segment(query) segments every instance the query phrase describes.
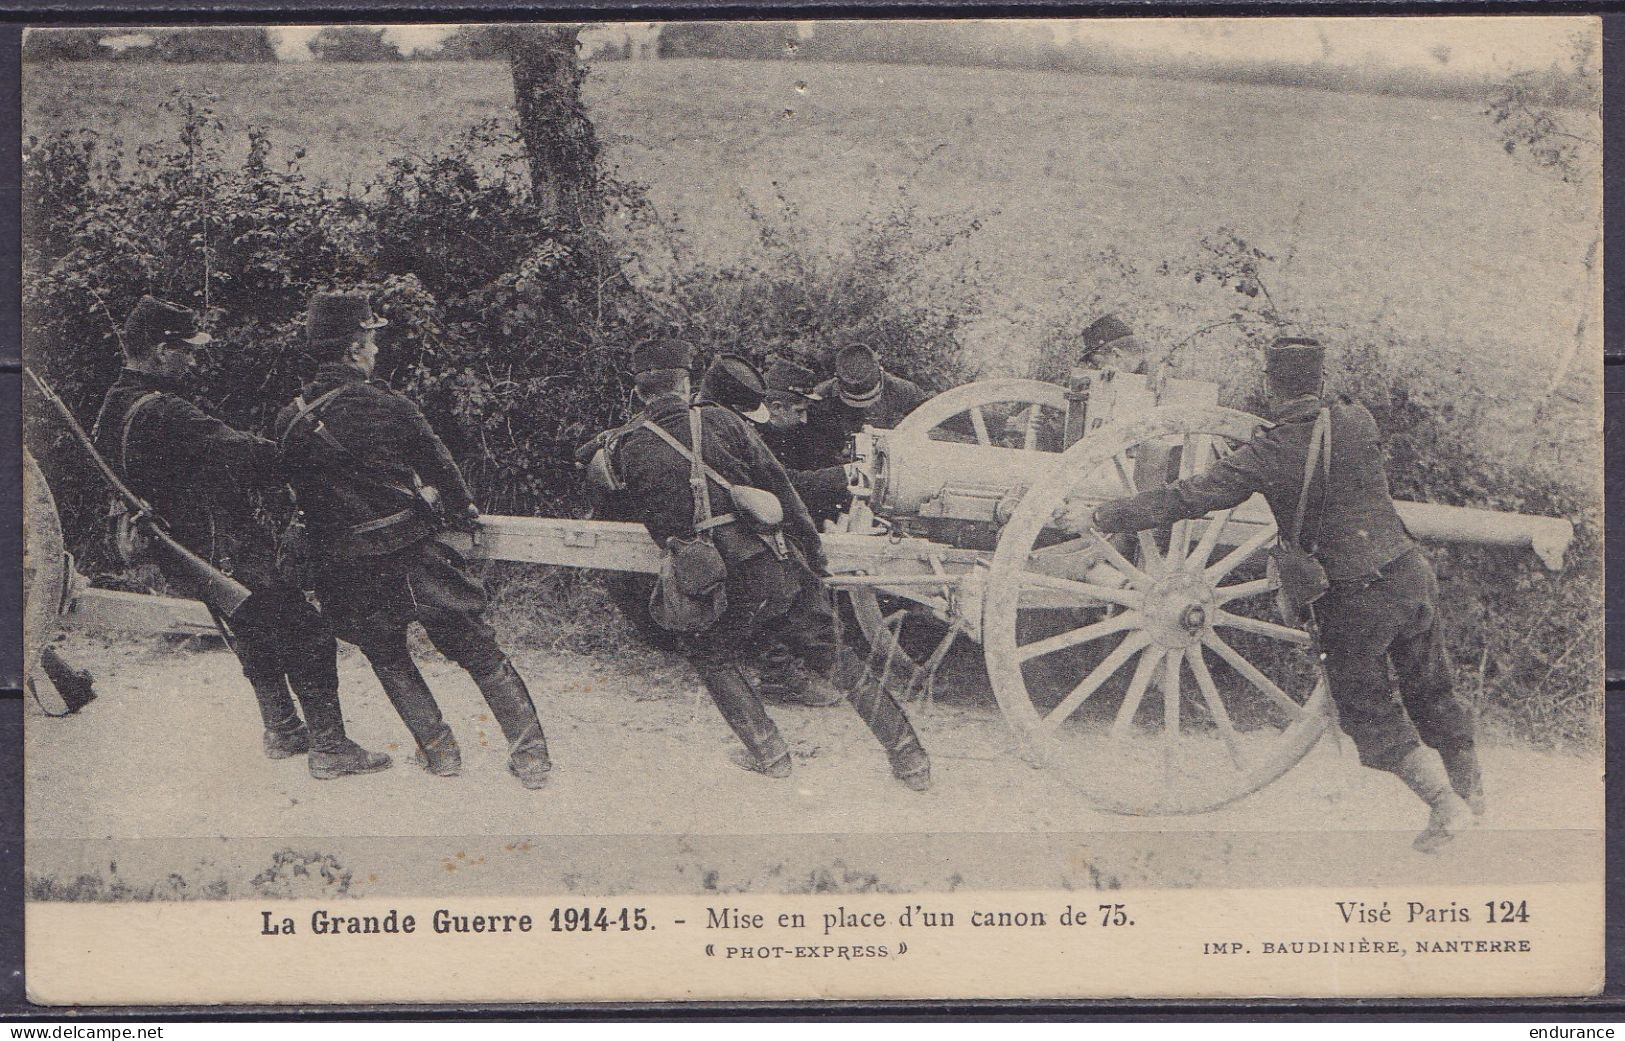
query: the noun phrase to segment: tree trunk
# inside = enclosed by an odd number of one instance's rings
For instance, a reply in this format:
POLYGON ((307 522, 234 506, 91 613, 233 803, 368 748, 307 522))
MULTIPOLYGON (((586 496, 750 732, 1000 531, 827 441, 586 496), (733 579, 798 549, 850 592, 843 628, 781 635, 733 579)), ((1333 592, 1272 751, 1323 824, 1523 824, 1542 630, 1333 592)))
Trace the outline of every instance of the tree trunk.
POLYGON ((509 27, 506 32, 519 128, 530 169, 534 200, 543 214, 574 230, 586 231, 597 227, 603 213, 598 181, 598 141, 580 94, 585 72, 577 57, 578 26, 521 25, 509 27))

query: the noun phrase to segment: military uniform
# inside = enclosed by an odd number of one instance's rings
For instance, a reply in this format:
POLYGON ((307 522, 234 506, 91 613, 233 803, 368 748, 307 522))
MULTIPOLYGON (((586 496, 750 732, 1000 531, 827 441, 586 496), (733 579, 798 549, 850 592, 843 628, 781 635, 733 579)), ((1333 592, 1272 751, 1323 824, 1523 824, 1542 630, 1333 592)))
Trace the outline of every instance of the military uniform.
MULTIPOLYGON (((253 495, 282 484, 275 443, 232 428, 185 397, 185 380, 127 367, 105 396, 94 430, 99 449, 136 493, 147 499, 176 540, 249 588, 252 594, 229 622, 233 649, 255 694, 264 727, 266 754, 276 759, 311 751, 311 773, 323 778, 389 766, 388 756, 370 756, 346 738, 338 694, 335 639, 325 618, 307 601, 296 579, 280 570, 272 537, 259 526, 252 507, 253 495), (303 722, 295 708, 290 686, 304 712, 303 722)), ((143 324, 174 322, 190 312, 148 299, 132 314, 125 340, 140 338, 143 324)))
MULTIPOLYGON (((275 424, 289 478, 306 519, 319 564, 315 588, 339 635, 360 647, 419 747, 420 761, 432 772, 447 776, 461 771, 460 751, 435 699, 408 651, 407 626, 421 622, 435 648, 467 671, 478 686, 508 742, 510 770, 528 787, 539 787, 551 765, 543 732, 528 690, 485 619, 486 593, 458 553, 434 537, 442 527, 441 514, 458 519, 475 515, 469 491, 451 456, 416 405, 352 364, 329 361, 278 416, 275 424), (438 492, 439 510, 432 507, 425 485, 438 492)), ((320 297, 313 304, 312 325, 322 305, 320 297)))
MULTIPOLYGON (((768 630, 793 646, 803 658, 828 668, 834 651, 829 619, 816 595, 816 576, 827 568, 815 526, 783 467, 747 422, 724 406, 692 404, 674 393, 650 399, 638 420, 607 446, 611 471, 635 505, 634 512, 658 545, 695 534, 689 460, 645 425, 650 422, 684 445, 690 442, 690 408, 699 408, 702 460, 730 483, 771 491, 783 505, 784 554, 740 519, 711 529, 726 568, 727 610, 712 628, 684 639, 684 646, 723 717, 749 751, 751 768, 771 776, 787 776, 791 768, 788 749, 757 693, 738 670, 738 662, 768 630)), ((883 691, 870 690, 851 701, 891 758, 894 773, 913 787, 928 785, 929 763, 903 710, 883 691)), ((645 371, 686 367, 686 351, 652 349, 636 362, 645 371)), ((713 483, 714 513, 728 512, 727 493, 713 483)))
POLYGON ((880 374, 880 391, 871 404, 854 407, 841 397, 839 378, 833 378, 818 385, 815 392, 820 398, 809 406, 805 434, 809 460, 846 459, 850 437, 867 426, 883 429, 893 429, 908 415, 928 399, 929 395, 913 382, 888 372, 880 374))
POLYGON ((1270 360, 1292 374, 1294 366, 1311 365, 1313 391, 1299 379, 1296 395, 1276 406, 1275 423, 1203 472, 1172 484, 1098 506, 1093 517, 1094 527, 1107 534, 1151 529, 1238 505, 1257 492, 1264 496, 1283 531, 1289 531, 1296 514, 1317 414, 1329 408, 1331 445, 1330 477, 1313 476, 1299 539, 1326 571, 1331 589, 1314 606, 1329 685, 1341 722, 1366 766, 1399 774, 1432 805, 1442 796, 1416 754, 1423 746, 1439 751, 1457 796, 1482 804, 1475 749, 1475 723, 1470 706, 1453 691, 1438 604, 1438 585, 1430 563, 1409 537, 1391 499, 1376 422, 1366 408, 1345 398, 1326 403, 1320 395, 1318 344, 1290 337, 1273 349, 1270 360), (1396 700, 1390 665, 1400 689, 1396 700))

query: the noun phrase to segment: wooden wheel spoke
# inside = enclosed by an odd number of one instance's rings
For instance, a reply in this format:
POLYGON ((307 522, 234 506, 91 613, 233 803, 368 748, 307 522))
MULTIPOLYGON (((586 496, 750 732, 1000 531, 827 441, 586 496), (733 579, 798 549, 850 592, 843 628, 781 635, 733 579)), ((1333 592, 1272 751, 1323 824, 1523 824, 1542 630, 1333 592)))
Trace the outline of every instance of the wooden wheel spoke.
POLYGON ((1150 637, 1142 631, 1131 633, 1104 659, 1047 715, 1041 719, 1041 726, 1048 730, 1056 730, 1086 700, 1095 693, 1104 682, 1120 670, 1127 661, 1150 643, 1150 637))
POLYGON ((1149 585, 1153 582, 1149 575, 1131 562, 1112 544, 1109 537, 1097 531, 1091 530, 1088 534, 1095 539, 1109 563, 1128 578, 1131 583, 1137 585, 1149 585))
POLYGON ((980 406, 975 406, 968 410, 978 444, 985 446, 992 444, 984 413, 980 406))
POLYGON ((1225 527, 1228 523, 1233 512, 1230 508, 1216 512, 1210 517, 1200 539, 1188 558, 1189 564, 1193 567, 1203 567, 1210 558, 1225 527))
POLYGON ((1137 485, 1134 479, 1129 461, 1125 453, 1119 453, 1113 457, 1113 462, 1117 475, 1126 490, 1126 494, 1131 496, 1138 493, 1137 485))
POLYGON ((1095 552, 1094 541, 1089 535, 1080 535, 1052 545, 1036 549, 1029 553, 1029 561, 1037 561, 1062 556, 1072 555, 1086 550, 1095 552))
POLYGON ((1181 674, 1181 665, 1186 652, 1181 647, 1170 651, 1167 656, 1166 678, 1163 686, 1164 704, 1164 735, 1171 742, 1178 740, 1180 729, 1181 674))
POLYGON ((1145 563, 1143 570, 1148 574, 1159 575, 1165 572, 1163 554, 1156 541, 1154 533, 1148 530, 1143 530, 1136 533, 1137 538, 1141 553, 1145 563))
POLYGON ((1034 405, 1029 410, 1023 434, 1023 451, 1036 451, 1038 446, 1038 438, 1041 422, 1041 412, 1038 406, 1034 405))
POLYGON ((1299 646, 1306 647, 1310 645, 1311 639, 1307 632, 1264 620, 1234 614, 1223 610, 1216 611, 1213 625, 1227 626, 1258 635, 1280 640, 1299 646))
POLYGON ((1295 720, 1303 715, 1303 708, 1295 702, 1278 686, 1243 656, 1213 632, 1203 638, 1203 643, 1284 711, 1295 720))
POLYGON ((1266 525, 1215 564, 1206 569, 1206 577, 1211 582, 1215 582, 1254 556, 1276 538, 1276 526, 1272 523, 1266 525))
POLYGON ((1020 661, 1025 662, 1037 657, 1080 645, 1110 634, 1142 626, 1143 618, 1138 611, 1128 610, 1096 623, 1051 636, 1019 647, 1018 656, 1020 661))
POLYGON ((1279 588, 1279 583, 1267 577, 1230 586, 1220 587, 1214 591, 1221 604, 1274 591, 1279 588))
POLYGON ((1111 727, 1111 737, 1121 739, 1128 736, 1134 718, 1160 662, 1165 652, 1162 648, 1153 646, 1148 648, 1142 655, 1111 727))
POLYGON ((1115 588, 1029 571, 1022 574, 1023 588, 1041 588, 1068 594, 1087 600, 1102 601, 1136 609, 1142 605, 1144 595, 1132 588, 1115 588))
POLYGON ((1218 689, 1206 664, 1200 647, 1194 647, 1187 658, 1199 689, 1217 728, 1233 764, 1238 771, 1246 771, 1246 765, 1236 731, 1218 689))

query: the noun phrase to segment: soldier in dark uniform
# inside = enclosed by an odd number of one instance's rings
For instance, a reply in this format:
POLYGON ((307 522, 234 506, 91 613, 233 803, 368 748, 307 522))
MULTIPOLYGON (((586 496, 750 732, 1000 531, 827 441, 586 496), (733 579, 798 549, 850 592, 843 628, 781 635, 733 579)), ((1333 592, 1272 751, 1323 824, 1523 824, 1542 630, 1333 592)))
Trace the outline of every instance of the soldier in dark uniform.
MULTIPOLYGON (((726 407, 748 422, 771 448, 771 421, 774 415, 765 402, 767 387, 764 378, 748 360, 738 356, 724 354, 715 359, 702 378, 698 401, 726 407)), ((757 692, 767 703, 783 703, 817 707, 831 707, 845 700, 839 692, 821 682, 803 664, 794 649, 768 630, 765 645, 761 649, 757 692)), ((793 487, 805 498, 802 478, 810 475, 786 466, 793 487)), ((845 471, 838 466, 833 468, 840 476, 844 489, 845 471)), ((815 525, 820 519, 813 514, 815 525)))
MULTIPOLYGON (((682 445, 690 441, 690 408, 700 409, 702 461, 730 483, 770 491, 783 506, 782 551, 777 538, 760 535, 738 519, 710 528, 726 569, 727 611, 711 628, 683 642, 719 712, 748 750, 747 767, 771 777, 787 777, 792 769, 788 748, 756 692, 737 667, 739 659, 769 630, 799 650, 804 660, 821 658, 826 669, 834 652, 829 621, 816 596, 816 577, 827 570, 817 531, 783 467, 747 422, 726 408, 689 402, 689 348, 672 340, 641 345, 633 359, 638 396, 645 406, 638 421, 605 447, 612 477, 636 501, 639 517, 656 543, 664 547, 673 537, 693 537, 695 523, 689 459, 648 426, 656 426, 682 445)), ((929 787, 929 761, 901 707, 883 691, 867 688, 850 701, 889 755, 894 775, 916 791, 929 787)), ((727 493, 714 482, 712 495, 718 516, 730 511, 727 493)))
POLYGON ((446 522, 471 528, 479 514, 453 458, 414 403, 371 377, 377 359, 376 331, 388 322, 374 315, 364 294, 317 293, 311 301, 306 335, 313 351, 327 359, 297 398, 278 415, 275 427, 288 472, 321 564, 316 589, 340 636, 364 652, 384 689, 418 744, 418 761, 432 774, 451 777, 461 772, 460 748, 407 647, 407 626, 420 621, 435 647, 470 673, 508 742, 508 768, 527 789, 543 787, 552 764, 530 692, 485 620, 486 593, 458 553, 434 537, 446 522))
POLYGON ((1366 766, 1396 774, 1430 806, 1430 820, 1414 845, 1426 853, 1440 848, 1484 811, 1484 795, 1475 745, 1475 722, 1470 706, 1453 691, 1439 610, 1437 580, 1428 560, 1410 539, 1391 499, 1376 425, 1368 409, 1347 399, 1323 399, 1323 349, 1311 338, 1281 338, 1266 353, 1274 424, 1205 472, 1166 486, 1100 505, 1091 522, 1101 532, 1118 533, 1157 528, 1239 504, 1262 492, 1283 531, 1291 531, 1316 416, 1325 407, 1330 409, 1332 449, 1329 480, 1314 479, 1301 529, 1332 584, 1314 606, 1330 689, 1342 723, 1366 766), (1399 685, 1396 699, 1390 665, 1399 685))
POLYGON ((838 445, 833 438, 817 438, 810 435, 808 429, 812 410, 821 408, 822 398, 816 392, 816 376, 811 370, 781 357, 769 357, 765 379, 770 420, 763 432, 764 439, 790 473, 792 481, 816 523, 821 525, 836 518, 849 508, 851 501, 849 466, 842 458, 845 450, 844 436, 838 445))
POLYGON ((845 460, 849 438, 866 426, 884 429, 893 429, 911 412, 929 398, 926 392, 909 380, 884 370, 871 347, 858 343, 841 348, 835 356, 835 376, 814 388, 815 401, 809 405, 805 435, 813 458, 845 460))
POLYGON ((339 701, 335 638, 325 619, 307 600, 296 579, 280 572, 272 539, 259 527, 250 504, 255 495, 281 488, 282 480, 275 443, 231 427, 205 412, 186 396, 195 350, 211 342, 208 334, 199 331, 191 310, 145 296, 128 318, 122 337, 126 365, 106 396, 94 428, 99 449, 135 493, 148 500, 179 542, 247 586, 252 594, 230 621, 231 643, 255 695, 263 723, 265 755, 276 760, 306 753, 311 776, 325 779, 380 770, 390 766, 389 756, 369 752, 347 738, 339 701), (305 714, 302 721, 289 688, 305 714))

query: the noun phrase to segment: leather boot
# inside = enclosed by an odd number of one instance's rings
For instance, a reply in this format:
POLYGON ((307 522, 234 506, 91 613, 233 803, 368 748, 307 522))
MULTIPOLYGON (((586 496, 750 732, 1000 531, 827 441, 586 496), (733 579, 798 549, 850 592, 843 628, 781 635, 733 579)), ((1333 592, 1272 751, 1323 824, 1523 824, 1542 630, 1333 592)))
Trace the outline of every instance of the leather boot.
POLYGON ((750 770, 774 778, 787 778, 791 772, 791 761, 788 749, 779 730, 768 715, 758 695, 735 664, 704 664, 699 667, 700 674, 709 694, 724 719, 745 747, 749 757, 741 765, 750 770))
POLYGON ((758 678, 755 688, 763 701, 770 704, 785 704, 809 707, 828 707, 840 704, 845 699, 842 693, 834 689, 811 671, 783 644, 774 641, 762 655, 757 672, 758 678))
POLYGON ((1477 825, 1477 820, 1469 807, 1452 787, 1450 778, 1438 753, 1427 746, 1418 746, 1405 756, 1394 771, 1431 808, 1427 827, 1413 840, 1413 849, 1427 853, 1436 852, 1465 830, 1477 825))
POLYGON ((251 685, 264 726, 263 745, 267 759, 278 760, 305 754, 309 749, 308 732, 296 709, 283 673, 266 670, 245 668, 244 672, 251 685))
POLYGON ((1463 745, 1448 747, 1439 750, 1454 790, 1468 805, 1476 817, 1486 813, 1486 801, 1483 786, 1482 775, 1475 744, 1469 742, 1463 745))
POLYGON ((544 787, 552 766, 543 730, 527 686, 510 661, 505 660, 494 672, 473 677, 508 742, 509 753, 508 768, 528 790, 544 787))
POLYGON ((894 776, 912 790, 924 792, 930 788, 930 762, 906 713, 889 693, 874 683, 864 683, 848 694, 848 699, 857 713, 888 754, 894 776))
POLYGON ((266 757, 273 760, 287 759, 299 755, 305 754, 310 750, 309 733, 305 724, 290 708, 290 715, 278 723, 267 725, 263 735, 263 746, 266 757))
POLYGON ((310 735, 310 748, 308 756, 308 769, 313 778, 322 780, 375 772, 388 768, 393 762, 389 755, 368 751, 347 737, 337 692, 332 690, 298 690, 298 695, 304 711, 310 735))
POLYGON ((372 667, 390 701, 413 736, 419 749, 413 760, 434 775, 448 777, 461 773, 460 750, 426 682, 415 664, 408 658, 404 660, 371 661, 372 667))

